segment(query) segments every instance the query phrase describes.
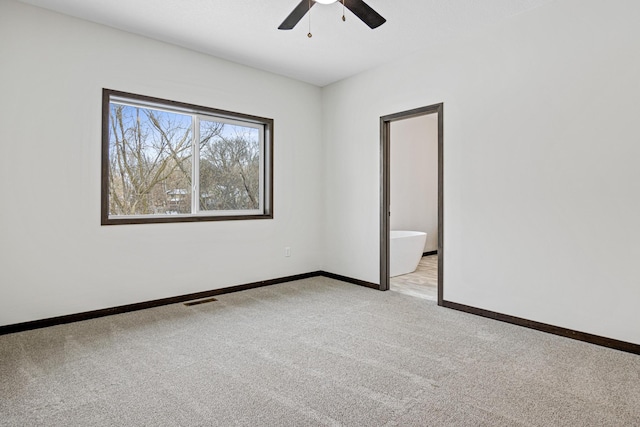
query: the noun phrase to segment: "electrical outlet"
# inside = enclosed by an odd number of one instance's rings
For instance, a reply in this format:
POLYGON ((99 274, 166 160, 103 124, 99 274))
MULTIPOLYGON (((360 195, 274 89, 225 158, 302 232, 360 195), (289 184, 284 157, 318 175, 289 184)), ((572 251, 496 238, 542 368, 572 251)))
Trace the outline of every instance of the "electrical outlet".
POLYGON ((287 247, 284 248, 284 256, 286 257, 290 257, 291 255, 291 248, 287 246, 287 247))

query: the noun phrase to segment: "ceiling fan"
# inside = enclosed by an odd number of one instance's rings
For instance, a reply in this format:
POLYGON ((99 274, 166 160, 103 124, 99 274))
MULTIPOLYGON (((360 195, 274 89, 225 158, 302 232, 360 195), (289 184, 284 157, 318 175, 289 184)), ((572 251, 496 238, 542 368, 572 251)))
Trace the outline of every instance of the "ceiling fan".
MULTIPOLYGON (((385 19, 362 0, 301 0, 300 2, 278 28, 281 30, 288 30, 293 29, 296 25, 310 10, 315 3, 326 4, 331 4, 339 1, 367 25, 373 30, 387 21, 385 19)), ((344 14, 342 19, 345 20, 344 14)))

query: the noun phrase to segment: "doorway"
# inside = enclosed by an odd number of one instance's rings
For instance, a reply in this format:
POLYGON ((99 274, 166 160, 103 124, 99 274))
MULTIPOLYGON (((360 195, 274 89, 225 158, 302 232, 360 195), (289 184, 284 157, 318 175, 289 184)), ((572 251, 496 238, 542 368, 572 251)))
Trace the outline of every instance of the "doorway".
POLYGON ((387 291, 390 287, 390 247, 391 185, 391 123, 398 121, 437 113, 437 168, 437 251, 438 255, 437 266, 437 304, 442 306, 443 296, 443 267, 444 263, 443 242, 443 103, 432 105, 380 117, 381 151, 381 201, 380 224, 380 290, 387 291))

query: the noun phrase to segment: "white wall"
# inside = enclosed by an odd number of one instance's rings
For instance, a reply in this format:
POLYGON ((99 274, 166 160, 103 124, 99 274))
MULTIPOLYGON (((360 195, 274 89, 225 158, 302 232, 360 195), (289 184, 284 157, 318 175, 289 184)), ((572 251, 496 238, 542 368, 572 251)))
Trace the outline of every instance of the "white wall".
POLYGON ((319 88, 120 31, 7 0, 1 0, 0 11, 0 325, 4 325, 202 291, 318 270, 322 265, 321 237, 322 207, 321 122, 321 92, 319 88), (272 118, 275 122, 275 219, 269 220, 145 225, 100 226, 101 91, 103 87, 272 118), (292 257, 284 258, 283 246, 292 247, 292 257))
POLYGON ((438 143, 438 114, 431 114, 392 122, 390 122, 390 226, 392 230, 409 230, 427 232, 427 237, 423 252, 436 251, 438 248, 437 234, 438 228, 438 143))
POLYGON ((450 301, 629 342, 640 343, 640 273, 637 266, 640 255, 640 128, 638 124, 638 104, 640 100, 640 25, 640 1, 620 0, 613 3, 596 0, 559 0, 480 33, 454 42, 437 50, 427 51, 329 86, 324 91, 326 237, 331 246, 325 255, 327 271, 379 283, 379 117, 413 108, 444 102, 444 298, 450 301))

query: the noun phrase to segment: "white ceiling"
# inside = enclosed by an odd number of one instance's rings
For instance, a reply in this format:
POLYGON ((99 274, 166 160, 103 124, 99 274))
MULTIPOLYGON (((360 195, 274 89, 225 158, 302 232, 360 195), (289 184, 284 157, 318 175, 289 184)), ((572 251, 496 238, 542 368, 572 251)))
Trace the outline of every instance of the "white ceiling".
POLYGON ((284 31, 276 29, 300 0, 20 0, 23 2, 178 45, 218 57, 290 77, 320 86, 326 85, 449 39, 540 6, 554 0, 365 0, 388 21, 373 31, 347 10, 345 24, 341 20, 342 6, 339 2, 329 5, 315 4, 311 14, 312 39, 307 37, 309 21, 307 15, 293 30, 284 31))

